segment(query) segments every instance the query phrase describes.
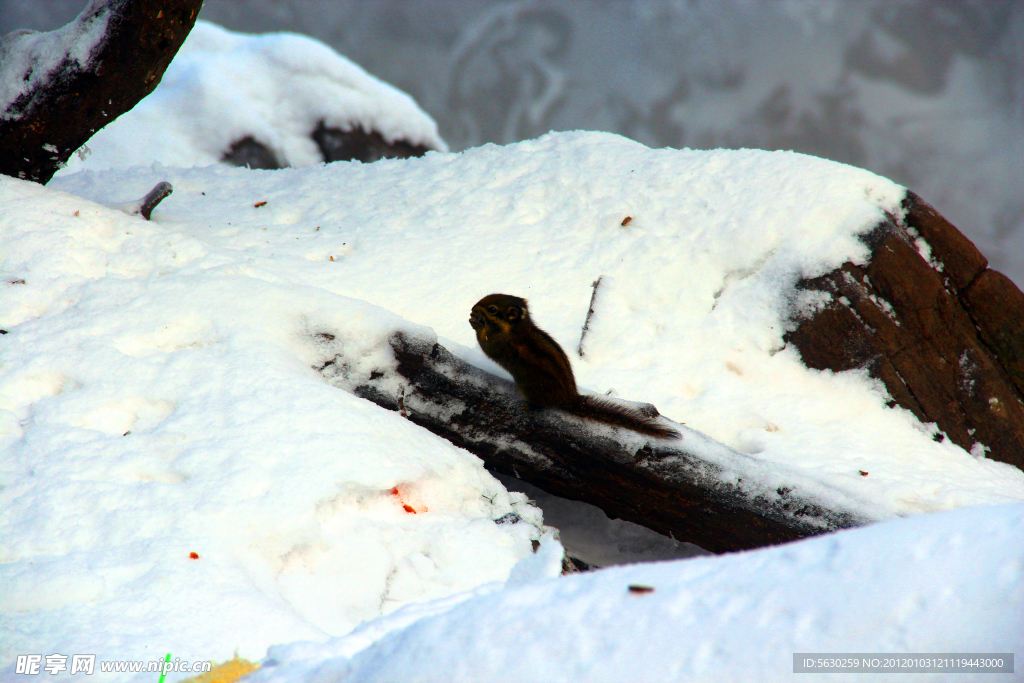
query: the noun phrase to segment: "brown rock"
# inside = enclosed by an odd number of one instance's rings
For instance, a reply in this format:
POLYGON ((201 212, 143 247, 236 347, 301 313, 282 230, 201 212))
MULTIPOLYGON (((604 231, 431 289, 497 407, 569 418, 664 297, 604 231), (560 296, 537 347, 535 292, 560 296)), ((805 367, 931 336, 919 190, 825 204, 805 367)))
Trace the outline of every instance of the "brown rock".
POLYGON ((366 163, 385 158, 406 158, 423 156, 430 149, 422 145, 414 145, 402 140, 387 142, 380 133, 372 130, 368 132, 359 127, 347 130, 326 127, 321 121, 311 135, 318 146, 326 162, 357 160, 366 163))
POLYGON ((903 220, 889 219, 863 238, 872 250, 866 267, 848 263, 824 276, 802 281, 797 288, 827 292, 832 302, 809 317, 798 318, 785 340, 796 345, 808 367, 840 371, 863 367, 883 382, 894 404, 912 411, 922 422, 935 423, 941 434, 969 451, 979 443, 988 449, 988 457, 1024 468, 1024 405, 1021 392, 1024 385, 1024 295, 1004 276, 986 268, 987 261, 967 238, 915 194, 908 193, 903 220), (927 245, 927 261, 918 247, 927 245))
MULTIPOLYGON (((357 161, 368 163, 386 158, 406 158, 423 156, 430 149, 425 146, 412 144, 402 140, 388 141, 379 133, 372 130, 368 132, 359 127, 348 130, 326 127, 322 120, 310 135, 319 148, 325 162, 346 161, 357 161)), ((222 161, 236 166, 257 169, 278 169, 287 167, 269 147, 251 136, 247 136, 232 144, 222 157, 222 161)))
POLYGON ((1024 392, 1024 294, 1004 275, 988 268, 979 275, 961 298, 978 328, 984 342, 995 354, 1002 366, 1010 376, 1018 392, 1024 392))
POLYGON ((918 232, 931 248, 933 260, 942 265, 942 274, 951 279, 957 291, 961 291, 970 284, 979 273, 987 268, 987 260, 977 249, 971 241, 913 192, 908 192, 904 203, 907 213, 904 222, 918 232))

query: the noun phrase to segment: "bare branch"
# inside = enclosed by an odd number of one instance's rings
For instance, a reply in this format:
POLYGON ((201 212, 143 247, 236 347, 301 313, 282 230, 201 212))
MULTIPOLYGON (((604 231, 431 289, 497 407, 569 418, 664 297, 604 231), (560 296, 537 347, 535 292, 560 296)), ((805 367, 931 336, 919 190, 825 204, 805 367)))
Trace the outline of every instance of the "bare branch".
POLYGON ((161 201, 173 192, 173 186, 168 181, 161 181, 143 198, 139 212, 146 220, 150 220, 152 212, 161 201))
POLYGON ((602 274, 597 280, 592 283, 593 290, 588 311, 581 333, 580 341, 578 347, 578 354, 581 358, 585 355, 584 346, 585 337, 589 329, 590 322, 595 310, 595 305, 598 289, 604 277, 602 274))

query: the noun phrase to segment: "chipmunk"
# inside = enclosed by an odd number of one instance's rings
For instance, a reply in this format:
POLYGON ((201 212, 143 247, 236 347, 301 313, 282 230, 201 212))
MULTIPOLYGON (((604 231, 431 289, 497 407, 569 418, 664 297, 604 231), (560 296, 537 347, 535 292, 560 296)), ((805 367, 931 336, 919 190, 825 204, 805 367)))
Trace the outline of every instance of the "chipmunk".
POLYGON ((635 409, 597 397, 578 393, 570 362, 565 352, 553 338, 534 324, 528 312, 526 299, 504 294, 492 294, 483 298, 473 307, 469 320, 484 353, 511 374, 519 391, 531 408, 558 408, 579 417, 629 429, 645 435, 666 438, 679 438, 679 433, 635 409))

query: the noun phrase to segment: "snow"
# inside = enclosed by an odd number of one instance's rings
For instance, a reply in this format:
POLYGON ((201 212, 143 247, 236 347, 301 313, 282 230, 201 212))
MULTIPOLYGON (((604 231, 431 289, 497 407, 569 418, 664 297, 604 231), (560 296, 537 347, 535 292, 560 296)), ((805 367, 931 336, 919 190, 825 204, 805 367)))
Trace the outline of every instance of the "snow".
MULTIPOLYGON (((1024 642, 1024 504, 975 508, 896 521, 746 553, 617 567, 589 573, 543 579, 499 590, 486 585, 456 605, 418 606, 373 623, 372 639, 362 630, 321 645, 302 643, 272 648, 262 669, 247 679, 254 683, 342 680, 364 683, 391 681, 592 681, 792 681, 793 653, 1020 652, 1024 642), (629 585, 654 588, 650 593, 632 593, 629 585)), ((916 674, 913 680, 934 681, 980 680, 968 674, 916 674)), ((850 673, 817 674, 813 680, 850 680, 850 673)))
POLYGON ((386 336, 393 329, 432 337, 478 365, 494 368, 473 345, 467 310, 481 295, 498 289, 528 295, 537 321, 570 348, 578 337, 596 275, 605 275, 584 358, 575 363, 582 386, 655 402, 664 413, 746 454, 773 478, 812 480, 887 517, 975 504, 1024 500, 1024 474, 935 440, 905 412, 886 408, 880 388, 859 373, 812 373, 781 345, 789 290, 799 275, 814 275, 866 252, 855 237, 898 206, 901 189, 872 174, 793 153, 656 151, 612 135, 575 133, 406 161, 321 165, 270 172, 227 168, 137 168, 73 174, 43 186, 2 178, 4 269, 5 290, 0 325, 3 329, 4 524, 5 656, 46 648, 133 659, 154 646, 186 658, 262 657, 268 645, 337 636, 399 607, 502 581, 538 535, 539 513, 484 472, 478 460, 390 413, 327 385, 311 367, 323 360, 322 333, 366 367, 387 367, 386 336), (143 193, 162 179, 176 189, 156 210, 151 223, 110 208, 143 193), (496 525, 493 521, 514 509, 533 524, 496 525), (410 515, 402 503, 427 510, 410 515))
MULTIPOLYGON (((855 235, 871 228, 887 212, 897 212, 902 189, 868 172, 788 152, 651 150, 610 134, 557 134, 508 147, 486 146, 454 155, 433 154, 410 163, 343 164, 261 173, 237 169, 138 169, 76 174, 51 184, 87 198, 115 204, 140 195, 163 179, 177 189, 154 213, 174 248, 159 255, 163 265, 206 273, 212 265, 258 279, 329 292, 381 305, 403 319, 431 326, 457 355, 499 373, 477 348, 466 318, 473 303, 489 292, 502 291, 528 297, 535 320, 567 348, 576 347, 596 277, 604 276, 587 340, 587 356, 574 363, 581 387, 654 403, 665 415, 763 463, 812 478, 847 497, 869 502, 879 516, 948 509, 959 505, 1020 500, 1024 491, 1024 476, 1016 468, 971 456, 947 440, 941 443, 907 411, 886 408, 884 391, 864 374, 809 371, 782 341, 789 313, 789 294, 798 277, 819 275, 849 259, 862 262, 868 251, 855 235)), ((34 297, 53 296, 26 286, 17 291, 26 301, 13 310, 19 321, 41 306, 34 297)))
POLYGON ((2 389, 4 466, 4 610, 8 612, 5 656, 40 643, 62 650, 111 652, 111 631, 95 624, 117 624, 123 615, 151 611, 162 601, 171 614, 139 625, 124 654, 159 644, 175 653, 240 652, 254 658, 279 639, 342 633, 411 599, 440 596, 504 576, 518 559, 529 554, 536 529, 528 524, 498 525, 491 521, 513 511, 539 524, 539 512, 504 491, 475 458, 386 411, 325 385, 310 368, 311 331, 319 321, 345 320, 353 352, 372 362, 376 345, 400 321, 373 305, 247 277, 213 254, 212 268, 179 268, 206 249, 193 239, 52 190, 4 179, 4 204, 20 206, 12 223, 5 222, 6 266, 25 276, 26 285, 4 284, 15 296, 5 297, 2 389), (461 560, 483 545, 490 551, 466 567, 461 560), (228 624, 254 620, 243 640, 228 624), (403 503, 431 514, 408 514, 403 503), (183 601, 189 612, 172 617, 183 601))
POLYGON ((299 167, 324 161, 311 135, 319 123, 346 131, 358 126, 379 132, 389 143, 397 139, 439 150, 448 150, 433 121, 408 95, 366 73, 363 69, 314 39, 295 34, 282 33, 253 36, 230 32, 208 22, 198 21, 151 95, 88 140, 86 158, 72 157, 64 173, 80 170, 99 170, 117 166, 150 165, 155 161, 170 166, 210 165, 218 162, 233 143, 250 136, 268 146, 286 164, 299 167))
MULTIPOLYGON (((0 679, 23 680, 11 668, 18 654, 96 653, 101 660, 265 658, 264 680, 306 681, 315 669, 352 680, 446 680, 528 680, 549 674, 588 680, 736 680, 753 665, 764 681, 788 674, 793 650, 1011 650, 1019 643, 1024 567, 1019 541, 1024 511, 1024 472, 934 439, 908 412, 886 407, 884 389, 862 373, 810 372, 783 342, 796 281, 868 256, 858 237, 899 207, 904 188, 865 171, 789 152, 653 150, 615 135, 577 132, 423 158, 258 171, 211 165, 208 130, 231 127, 239 105, 210 100, 202 123, 179 116, 180 167, 110 151, 110 168, 62 174, 45 187, 0 176, 0 532, 0 679), (528 297, 534 319, 568 349, 575 349, 597 277, 603 278, 576 379, 586 389, 655 403, 665 415, 722 444, 706 449, 726 465, 759 467, 767 481, 804 481, 881 519, 981 506, 900 520, 756 552, 609 569, 558 579, 562 549, 523 494, 509 494, 474 457, 394 414, 329 385, 314 368, 338 348, 361 370, 390 368, 386 339, 392 331, 439 342, 464 359, 500 374, 476 346, 467 312, 481 296, 498 290, 528 297), (176 188, 147 221, 118 210, 166 179, 176 188), (626 594, 629 582, 653 586, 654 594, 626 594), (496 523, 514 511, 522 523, 496 523)), ((193 70, 180 73, 182 93, 216 74, 198 66, 221 58, 192 47, 193 70)), ((123 149, 145 150, 147 132, 122 127, 123 149)), ((277 38, 264 44, 252 54, 279 55, 277 38)), ((209 26, 218 50, 231 41, 209 26)), ((291 131, 308 113, 292 111, 291 131)))

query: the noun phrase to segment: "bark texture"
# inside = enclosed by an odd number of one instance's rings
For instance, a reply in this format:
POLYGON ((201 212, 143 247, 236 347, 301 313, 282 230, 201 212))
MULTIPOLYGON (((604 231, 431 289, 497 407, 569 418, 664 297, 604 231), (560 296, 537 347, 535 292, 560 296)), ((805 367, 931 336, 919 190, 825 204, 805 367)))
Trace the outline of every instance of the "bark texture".
POLYGON ((780 478, 772 484, 772 473, 755 458, 729 448, 681 425, 681 441, 650 440, 635 434, 585 422, 557 410, 526 411, 513 384, 457 359, 437 343, 396 334, 390 339, 397 363, 396 377, 389 371, 374 372, 368 377, 354 377, 344 356, 332 356, 320 369, 328 381, 401 415, 482 458, 488 468, 523 479, 554 494, 596 505, 613 517, 625 519, 715 552, 746 549, 777 543, 874 521, 853 509, 823 505, 811 492, 808 482, 780 478))
MULTIPOLYGON (((164 72, 194 25, 203 0, 110 0, 105 3, 93 3, 76 21, 88 36, 88 25, 107 19, 106 31, 82 64, 73 55, 77 47, 72 46, 52 71, 14 101, 0 116, 0 173, 45 184, 54 174, 95 132, 127 111, 156 88, 164 72)), ((29 64, 26 72, 14 75, 27 82, 37 65, 29 64)), ((0 69, 13 68, 13 63, 0 65, 0 69)))
POLYGON ((864 238, 872 253, 866 266, 849 263, 826 275, 800 282, 799 289, 827 293, 830 303, 810 315, 797 318, 785 341, 796 345, 808 367, 836 371, 863 368, 884 383, 894 404, 912 411, 922 422, 937 425, 936 439, 948 438, 968 451, 984 445, 990 458, 1024 468, 1024 295, 1006 276, 987 268, 987 260, 964 235, 915 194, 909 193, 904 202, 905 217, 886 220, 864 238))

